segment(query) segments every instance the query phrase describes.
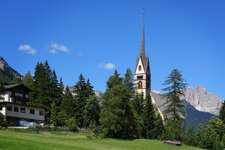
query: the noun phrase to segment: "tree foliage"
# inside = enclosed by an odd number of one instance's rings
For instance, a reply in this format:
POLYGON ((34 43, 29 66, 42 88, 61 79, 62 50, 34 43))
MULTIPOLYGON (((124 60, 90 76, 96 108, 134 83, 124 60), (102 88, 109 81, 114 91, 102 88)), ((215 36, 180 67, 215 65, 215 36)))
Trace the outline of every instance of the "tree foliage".
POLYGON ((50 123, 51 109, 51 104, 54 102, 56 104, 56 108, 58 111, 58 107, 59 109, 61 99, 60 90, 57 78, 55 71, 51 69, 47 61, 43 62, 45 63, 37 63, 36 68, 35 66, 34 81, 34 89, 32 93, 30 95, 31 105, 36 106, 43 107, 45 110, 45 118, 47 123, 50 123))
POLYGON ((100 104, 100 99, 95 96, 91 96, 88 100, 86 107, 85 105, 84 114, 84 123, 85 127, 94 128, 98 126, 99 126, 100 122, 99 124, 100 112, 101 109, 100 104))
POLYGON ((167 108, 165 110, 163 113, 165 114, 166 118, 166 126, 167 124, 166 131, 166 138, 172 139, 175 140, 180 140, 182 135, 183 129, 182 125, 183 123, 182 115, 183 110, 182 109, 184 108, 182 102, 180 98, 182 96, 184 96, 184 90, 186 86, 185 80, 184 80, 180 71, 176 69, 173 69, 164 82, 164 85, 168 86, 162 90, 165 92, 164 95, 165 96, 167 100, 165 104, 167 108))
POLYGON ((80 128, 84 127, 84 110, 86 105, 89 98, 89 97, 94 95, 93 87, 90 82, 89 79, 87 82, 82 74, 80 74, 78 81, 74 86, 74 91, 73 91, 75 94, 75 100, 76 104, 75 109, 76 109, 75 113, 75 117, 77 122, 77 124, 80 128))
POLYGON ((114 75, 110 77, 107 83, 107 88, 105 93, 103 96, 103 108, 100 114, 100 123, 105 135, 109 137, 117 138, 130 139, 136 137, 138 134, 138 128, 135 114, 129 98, 129 93, 123 83, 123 80, 117 72, 116 70, 114 74, 114 75))

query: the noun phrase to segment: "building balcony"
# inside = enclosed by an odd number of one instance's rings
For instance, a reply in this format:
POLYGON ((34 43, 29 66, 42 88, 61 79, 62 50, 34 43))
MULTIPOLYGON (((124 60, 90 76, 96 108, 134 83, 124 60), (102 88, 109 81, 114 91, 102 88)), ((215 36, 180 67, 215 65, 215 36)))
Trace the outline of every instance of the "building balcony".
POLYGON ((43 121, 45 120, 44 109, 40 108, 33 107, 22 105, 15 104, 11 103, 8 103, 6 106, 1 108, 3 110, 0 110, 6 117, 13 117, 26 119, 33 120, 43 121))

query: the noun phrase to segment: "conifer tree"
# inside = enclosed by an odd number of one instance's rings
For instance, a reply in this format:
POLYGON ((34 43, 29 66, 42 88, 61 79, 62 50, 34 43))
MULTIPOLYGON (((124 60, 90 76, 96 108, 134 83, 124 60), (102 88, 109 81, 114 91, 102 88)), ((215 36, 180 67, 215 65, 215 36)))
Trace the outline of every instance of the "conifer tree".
POLYGON ((65 92, 65 94, 63 94, 62 99, 61 108, 60 106, 62 113, 63 111, 66 115, 66 116, 70 118, 73 117, 75 118, 76 106, 75 100, 72 95, 70 91, 68 86, 67 85, 65 92))
POLYGON ((100 107, 100 103, 99 98, 98 98, 95 96, 91 96, 88 100, 86 107, 85 105, 84 114, 84 123, 85 127, 95 127, 99 126, 99 120, 100 116, 99 118, 101 108, 100 107))
POLYGON ((164 83, 164 85, 168 85, 168 87, 164 88, 163 91, 167 92, 163 95, 165 95, 167 99, 166 105, 167 103, 167 108, 165 111, 166 114, 169 114, 174 121, 176 120, 180 120, 180 110, 182 105, 181 104, 180 96, 183 96, 184 94, 184 90, 186 86, 186 83, 183 82, 186 80, 184 80, 180 71, 176 69, 173 69, 167 78, 164 83))
POLYGON ((125 90, 126 90, 128 95, 127 95, 129 100, 130 99, 134 96, 133 78, 133 77, 132 73, 130 69, 127 69, 127 70, 124 76, 123 80, 123 84, 125 88, 125 90))
POLYGON ((77 125, 80 127, 84 127, 84 110, 87 103, 87 101, 89 98, 89 97, 94 95, 93 87, 90 82, 90 80, 89 80, 86 82, 84 77, 81 73, 78 80, 79 81, 75 84, 74 89, 76 105, 75 117, 77 122, 77 125))
POLYGON ((146 100, 145 98, 146 104, 143 111, 143 116, 144 132, 144 137, 150 139, 154 138, 157 136, 155 135, 154 135, 153 131, 155 127, 154 124, 154 122, 156 118, 153 104, 152 103, 151 96, 149 92, 148 92, 146 96, 146 100))
POLYGON ((29 89, 34 90, 34 82, 33 78, 31 74, 31 72, 28 72, 24 77, 22 80, 22 83, 29 88, 29 89))
POLYGON ((162 90, 166 92, 165 93, 164 95, 167 99, 166 103, 167 108, 165 109, 164 114, 166 114, 167 118, 166 123, 166 136, 172 140, 180 140, 182 135, 183 130, 182 127, 182 119, 181 117, 182 113, 183 105, 180 99, 181 96, 184 96, 184 90, 186 86, 185 80, 184 80, 180 71, 176 69, 173 69, 167 78, 164 82, 165 83, 163 84, 168 86, 162 90))
POLYGON ((57 124, 57 111, 56 104, 54 101, 51 105, 51 112, 50 123, 54 125, 55 127, 57 124))
POLYGON ((103 102, 103 108, 100 114, 100 121, 102 129, 103 130, 105 135, 109 137, 117 138, 130 139, 136 137, 138 134, 137 124, 134 112, 134 110, 127 96, 128 94, 123 84, 123 80, 119 76, 119 75, 116 70, 114 74, 114 75, 110 77, 107 83, 107 88, 105 93, 103 96, 104 101, 103 102))
POLYGON ((51 104, 54 102, 56 105, 56 109, 58 109, 60 104, 60 93, 59 86, 57 78, 55 71, 52 71, 47 61, 43 62, 45 63, 37 63, 36 68, 35 66, 34 81, 34 90, 32 93, 31 99, 31 103, 33 106, 37 106, 41 107, 45 109, 45 119, 48 124, 50 122, 51 110, 51 104))

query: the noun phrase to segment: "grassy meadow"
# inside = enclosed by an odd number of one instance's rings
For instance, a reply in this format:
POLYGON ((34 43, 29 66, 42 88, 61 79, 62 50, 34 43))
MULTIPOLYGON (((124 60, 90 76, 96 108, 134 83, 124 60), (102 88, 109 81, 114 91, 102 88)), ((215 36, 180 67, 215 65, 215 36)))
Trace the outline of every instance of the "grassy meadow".
POLYGON ((196 150, 199 148, 189 147, 184 145, 179 147, 170 145, 163 144, 163 141, 141 139, 130 141, 111 139, 101 138, 97 138, 91 135, 79 133, 54 133, 46 132, 36 133, 20 132, 16 131, 0 130, 0 149, 3 150, 171 150, 196 150))

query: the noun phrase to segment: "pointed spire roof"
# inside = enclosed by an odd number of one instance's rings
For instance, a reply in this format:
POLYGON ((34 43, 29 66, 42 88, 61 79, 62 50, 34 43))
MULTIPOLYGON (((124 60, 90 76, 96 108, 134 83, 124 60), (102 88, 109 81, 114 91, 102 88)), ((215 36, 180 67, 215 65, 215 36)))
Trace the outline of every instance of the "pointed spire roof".
POLYGON ((143 58, 145 58, 145 36, 144 23, 144 11, 143 9, 143 13, 142 16, 143 14, 142 18, 143 16, 142 21, 142 39, 140 52, 140 56, 143 58))

